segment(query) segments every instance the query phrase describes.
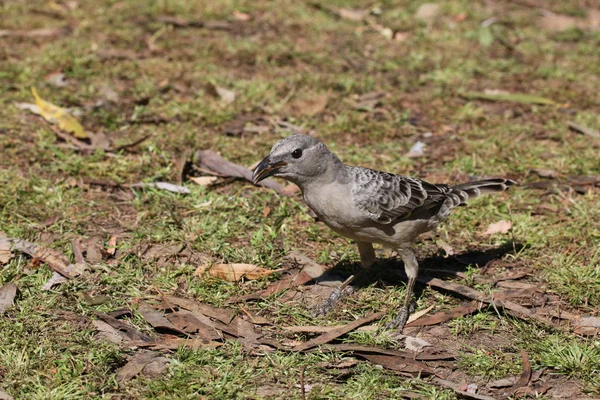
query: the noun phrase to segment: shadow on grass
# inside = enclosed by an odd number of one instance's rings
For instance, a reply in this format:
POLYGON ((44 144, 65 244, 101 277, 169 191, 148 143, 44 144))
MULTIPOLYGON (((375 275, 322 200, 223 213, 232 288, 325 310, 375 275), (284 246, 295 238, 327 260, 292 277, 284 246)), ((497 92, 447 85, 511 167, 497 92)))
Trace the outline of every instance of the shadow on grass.
MULTIPOLYGON (((448 257, 434 256, 419 259, 419 276, 438 277, 443 280, 454 279, 459 276, 471 266, 477 266, 481 268, 489 267, 494 260, 499 260, 508 254, 516 254, 522 249, 524 245, 512 241, 508 241, 500 246, 484 250, 472 250, 448 257)), ((352 274, 356 275, 353 283, 354 289, 360 289, 377 283, 385 287, 390 286, 405 285, 407 280, 403 263, 398 257, 389 257, 391 258, 378 259, 375 265, 368 269, 362 269, 358 262, 342 261, 326 271, 321 277, 317 278, 319 282, 343 280, 352 274)), ((415 289, 415 296, 419 298, 425 286, 417 282, 415 289)))

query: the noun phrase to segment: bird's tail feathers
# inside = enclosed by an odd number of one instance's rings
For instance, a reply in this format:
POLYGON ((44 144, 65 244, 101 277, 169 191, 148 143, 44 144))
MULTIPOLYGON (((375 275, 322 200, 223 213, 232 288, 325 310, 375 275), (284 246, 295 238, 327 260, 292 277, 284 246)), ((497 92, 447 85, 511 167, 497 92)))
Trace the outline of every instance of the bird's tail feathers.
POLYGON ((469 200, 476 198, 483 194, 506 191, 511 186, 512 186, 518 183, 510 179, 496 178, 494 179, 489 179, 464 183, 454 186, 450 188, 449 195, 456 195, 459 205, 463 205, 469 200))

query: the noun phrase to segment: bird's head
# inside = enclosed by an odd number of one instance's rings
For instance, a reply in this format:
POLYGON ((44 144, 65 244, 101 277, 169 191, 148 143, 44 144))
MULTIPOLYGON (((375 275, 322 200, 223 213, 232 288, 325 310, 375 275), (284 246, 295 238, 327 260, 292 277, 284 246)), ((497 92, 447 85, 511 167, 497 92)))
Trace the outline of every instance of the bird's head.
POLYGON ((317 179, 327 171, 332 160, 340 162, 323 144, 313 137, 306 135, 294 135, 281 140, 274 145, 269 155, 260 162, 254 171, 252 178, 255 184, 270 176, 277 176, 297 184, 302 187, 304 182, 317 179))

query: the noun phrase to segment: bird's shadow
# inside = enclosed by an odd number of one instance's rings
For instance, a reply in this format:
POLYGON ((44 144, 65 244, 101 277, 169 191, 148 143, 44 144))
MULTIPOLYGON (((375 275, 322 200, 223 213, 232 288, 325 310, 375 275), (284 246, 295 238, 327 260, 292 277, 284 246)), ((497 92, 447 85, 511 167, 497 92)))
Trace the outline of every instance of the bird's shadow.
MULTIPOLYGON (((517 254, 524 246, 511 240, 498 247, 482 250, 473 250, 447 257, 437 255, 418 259, 419 263, 419 276, 436 276, 443 280, 450 279, 460 276, 471 266, 476 266, 484 268, 494 260, 498 260, 508 254, 517 254)), ((352 286, 357 289, 377 284, 385 287, 406 284, 406 276, 402 260, 396 256, 377 260, 373 266, 364 270, 359 263, 345 260, 338 263, 315 280, 318 282, 337 281, 345 279, 351 275, 355 276, 352 286)), ((415 297, 420 297, 425 287, 417 282, 415 289, 415 297)))

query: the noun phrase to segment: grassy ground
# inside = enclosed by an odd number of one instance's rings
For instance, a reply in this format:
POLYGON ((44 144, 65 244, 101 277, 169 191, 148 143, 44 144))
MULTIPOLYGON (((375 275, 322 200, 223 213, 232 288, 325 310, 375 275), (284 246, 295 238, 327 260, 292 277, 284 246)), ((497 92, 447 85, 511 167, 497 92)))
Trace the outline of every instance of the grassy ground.
MULTIPOLYGON (((600 175, 600 139, 569 131, 567 121, 600 129, 600 35, 587 20, 593 1, 538 1, 554 14, 546 14, 532 2, 441 0, 437 17, 416 19, 421 1, 386 0, 379 3, 340 0, 318 3, 289 1, 78 1, 0 1, 1 29, 18 30, 69 26, 68 32, 52 36, 0 36, 0 230, 10 236, 35 241, 71 255, 71 240, 97 237, 103 243, 116 234, 121 258, 116 262, 98 262, 91 274, 46 292, 40 289, 53 272, 20 255, 0 269, 0 283, 15 282, 20 289, 14 306, 0 318, 0 388, 19 399, 126 398, 302 398, 297 385, 301 370, 312 389, 307 398, 400 398, 406 389, 428 398, 453 398, 453 393, 422 380, 407 378, 362 362, 343 373, 322 367, 340 358, 329 353, 249 355, 233 342, 214 350, 177 350, 167 371, 157 378, 140 377, 118 385, 114 372, 126 362, 126 352, 98 338, 89 321, 95 310, 109 311, 182 288, 187 296, 222 307, 230 297, 251 293, 268 285, 268 281, 233 283, 193 276, 194 267, 207 262, 252 263, 275 270, 285 264, 285 254, 297 250, 328 266, 356 267, 356 246, 313 221, 299 196, 288 198, 229 179, 209 189, 185 182, 192 194, 185 196, 157 190, 119 190, 87 183, 94 179, 121 183, 178 181, 180 157, 189 149, 211 149, 240 164, 251 165, 267 154, 272 144, 290 132, 275 126, 260 132, 226 136, 223 127, 247 114, 284 118, 321 138, 344 161, 449 184, 479 176, 507 176, 525 184, 544 181, 545 189, 521 186, 504 195, 482 198, 461 209, 435 234, 426 237, 417 254, 432 270, 450 263, 436 245, 444 242, 455 251, 451 261, 471 252, 510 248, 486 270, 472 261, 463 262, 465 274, 455 279, 484 291, 491 289, 490 275, 530 268, 534 272, 523 281, 537 285, 554 306, 580 315, 596 315, 600 302, 600 189, 576 184, 568 177, 600 175), (105 134, 117 147, 149 134, 149 140, 114 154, 101 150, 81 153, 65 145, 42 119, 16 107, 14 102, 32 102, 31 86, 47 101, 79 110, 78 118, 89 132, 105 134), (541 96, 557 103, 550 105, 466 99, 463 93, 496 90, 541 96), (143 249, 184 244, 195 256, 181 262, 146 255, 143 249), (177 27, 160 20, 160 15, 205 21, 229 21, 226 30, 206 27, 177 27), (361 22, 341 17, 334 12, 337 6, 372 10, 361 22), (234 91, 236 99, 230 105, 210 94, 208 83, 234 91), (513 229, 507 234, 484 235, 489 223, 510 219, 513 229), (424 158, 406 158, 405 154, 419 140, 426 144, 424 158), (381 91, 379 103, 357 109, 362 95, 381 91), (558 15, 578 25, 564 30, 543 15, 558 15), (58 88, 44 77, 56 71, 64 73, 67 85, 58 88), (81 294, 110 297, 103 305, 87 305, 81 294), (533 170, 557 171, 554 179, 540 178, 533 170)), ((523 322, 492 309, 423 330, 421 334, 435 346, 455 350, 460 358, 443 370, 456 381, 485 383, 521 372, 521 350, 526 350, 535 371, 544 368, 550 396, 600 396, 600 343, 595 339, 523 322)), ((282 325, 322 325, 348 322, 371 310, 387 310, 389 320, 405 289, 387 268, 402 266, 394 260, 377 267, 375 281, 342 303, 330 316, 312 318, 305 302, 271 298, 244 306, 282 325)), ((443 308, 461 302, 451 294, 424 287, 417 306, 443 308)), ((395 345, 392 338, 376 338, 372 332, 353 332, 346 341, 395 345)), ((140 318, 139 329, 150 330, 140 318)))

